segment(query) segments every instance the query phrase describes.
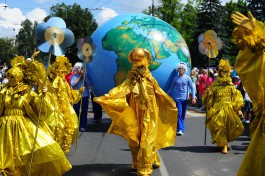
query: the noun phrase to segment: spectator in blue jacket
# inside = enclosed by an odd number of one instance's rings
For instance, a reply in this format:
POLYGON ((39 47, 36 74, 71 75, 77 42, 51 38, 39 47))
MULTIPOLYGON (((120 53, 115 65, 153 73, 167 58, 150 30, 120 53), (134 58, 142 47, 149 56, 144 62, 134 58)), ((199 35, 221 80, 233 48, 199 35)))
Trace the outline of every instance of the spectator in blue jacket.
POLYGON ((178 75, 173 78, 171 85, 167 93, 175 100, 177 108, 178 108, 178 118, 177 131, 177 135, 181 136, 182 135, 184 134, 185 128, 184 122, 187 108, 189 95, 189 90, 190 88, 191 96, 191 100, 192 104, 195 104, 196 102, 195 91, 190 76, 184 74, 186 73, 187 68, 186 64, 181 62, 182 63, 179 63, 176 69, 176 70, 178 73, 178 75))
MULTIPOLYGON (((71 85, 74 90, 79 90, 82 86, 83 84, 84 88, 84 91, 82 95, 82 103, 80 119, 79 129, 81 132, 85 132, 86 131, 87 123, 87 116, 89 100, 90 95, 89 91, 89 87, 90 83, 89 79, 87 78, 84 79, 84 86, 83 83, 83 78, 85 75, 85 74, 83 70, 83 63, 79 62, 76 62, 73 69, 74 71, 74 73, 71 77, 70 81, 71 85)), ((79 116, 79 113, 81 101, 77 102, 79 103, 73 105, 75 111, 78 116, 79 116)))

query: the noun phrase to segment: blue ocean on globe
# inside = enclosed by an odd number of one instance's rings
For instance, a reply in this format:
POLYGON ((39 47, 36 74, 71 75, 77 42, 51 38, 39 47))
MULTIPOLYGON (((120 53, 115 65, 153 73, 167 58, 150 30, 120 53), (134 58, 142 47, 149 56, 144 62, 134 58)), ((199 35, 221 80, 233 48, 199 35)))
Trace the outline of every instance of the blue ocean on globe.
POLYGON ((174 76, 177 74, 175 70, 176 66, 181 62, 186 63, 188 68, 186 74, 190 74, 191 63, 190 54, 186 43, 178 31, 170 25, 164 21, 152 16, 144 14, 121 14, 109 20, 97 28, 95 32, 92 35, 93 42, 96 47, 96 52, 92 61, 93 62, 87 64, 88 74, 91 80, 91 90, 96 96, 100 96, 109 92, 113 88, 121 84, 126 78, 128 73, 132 67, 131 63, 127 59, 129 53, 136 48, 146 48, 152 55, 152 61, 149 68, 153 76, 158 82, 161 88, 165 91, 167 91, 174 76))

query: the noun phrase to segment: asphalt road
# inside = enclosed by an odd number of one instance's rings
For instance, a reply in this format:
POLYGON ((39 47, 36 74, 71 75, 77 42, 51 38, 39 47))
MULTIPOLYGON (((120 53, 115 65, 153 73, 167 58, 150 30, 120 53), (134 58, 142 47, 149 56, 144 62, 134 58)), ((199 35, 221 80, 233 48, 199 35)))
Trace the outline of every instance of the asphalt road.
MULTIPOLYGON (((175 146, 159 150, 159 154, 161 159, 161 167, 157 169, 154 169, 152 176, 235 176, 246 151, 247 147, 250 142, 248 126, 245 126, 245 131, 237 140, 230 143, 232 148, 227 155, 220 153, 221 149, 210 143, 211 137, 209 132, 207 129, 206 144, 204 146, 204 133, 205 129, 204 125, 205 117, 205 113, 199 113, 190 109, 187 113, 185 122, 186 126, 186 133, 182 136, 176 136, 175 146)), ((136 170, 131 170, 131 155, 126 140, 125 140, 119 136, 106 133, 111 122, 111 120, 104 112, 102 124, 97 124, 92 120, 93 114, 88 112, 88 132, 80 132, 78 141, 72 147, 71 151, 67 156, 73 167, 65 176, 136 176, 136 170)))

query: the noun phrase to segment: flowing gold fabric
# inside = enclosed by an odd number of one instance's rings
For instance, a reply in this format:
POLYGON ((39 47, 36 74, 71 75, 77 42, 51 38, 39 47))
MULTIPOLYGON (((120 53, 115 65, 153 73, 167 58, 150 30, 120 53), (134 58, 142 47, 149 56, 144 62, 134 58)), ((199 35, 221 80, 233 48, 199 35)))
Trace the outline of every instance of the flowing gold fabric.
MULTIPOLYGON (((28 175, 31 158, 31 154, 34 142, 36 127, 36 123, 40 106, 41 96, 31 91, 29 87, 20 82, 17 86, 12 87, 6 86, 0 93, 0 147, 0 174, 7 176, 24 176, 28 175)), ((39 127, 34 153, 34 158, 32 164, 31 176, 61 176, 67 171, 71 169, 71 166, 57 142, 54 141, 48 128, 46 128, 45 123, 42 122, 39 127)), ((41 111, 41 119, 45 120, 47 116, 53 113, 45 95, 41 111)))
POLYGON ((234 86, 230 77, 217 77, 217 81, 216 79, 211 86, 207 89, 203 95, 202 100, 204 105, 209 109, 207 113, 207 126, 211 133, 212 137, 212 142, 217 144, 217 146, 223 147, 227 145, 229 142, 234 140, 240 136, 243 132, 244 128, 239 116, 239 114, 242 114, 241 109, 244 104, 243 98, 240 92, 234 86))
POLYGON ((113 121, 108 131, 110 133, 116 134, 126 139, 131 150, 133 162, 133 166, 137 167, 138 175, 151 174, 152 172, 152 164, 159 164, 159 158, 155 152, 161 148, 174 145, 176 135, 177 109, 174 100, 165 93, 160 87, 147 68, 143 67, 139 67, 133 69, 130 73, 128 78, 120 85, 112 89, 109 93, 102 96, 94 98, 94 101, 100 104, 113 121))
POLYGON ((70 150, 72 145, 77 138, 78 134, 79 126, 78 118, 72 106, 73 103, 78 103, 83 95, 77 90, 72 90, 65 78, 65 75, 70 72, 71 68, 71 64, 66 56, 57 56, 55 62, 49 67, 48 74, 49 80, 48 87, 48 91, 52 94, 52 98, 50 98, 50 103, 53 105, 54 109, 53 113, 47 118, 46 122, 54 133, 56 142, 57 141, 66 155, 70 150))
POLYGON ((256 175, 258 176, 265 175, 265 109, 265 55, 264 53, 265 49, 265 24, 257 20, 255 28, 252 32, 245 32, 240 26, 233 31, 233 40, 240 50, 238 55, 236 59, 236 70, 246 90, 252 101, 253 106, 253 110, 255 114, 255 118, 250 127, 251 129, 251 142, 246 153, 242 163, 238 172, 238 176, 243 176, 256 175))
POLYGON ((53 114, 50 115, 46 121, 47 123, 53 131, 55 136, 55 140, 59 143, 63 150, 66 155, 70 150, 72 145, 77 138, 78 131, 79 129, 79 125, 78 118, 72 106, 72 103, 76 103, 81 100, 81 95, 78 90, 72 90, 66 80, 63 76, 58 75, 51 83, 48 90, 53 96, 53 100, 49 101, 53 104, 55 110, 54 110, 53 114))

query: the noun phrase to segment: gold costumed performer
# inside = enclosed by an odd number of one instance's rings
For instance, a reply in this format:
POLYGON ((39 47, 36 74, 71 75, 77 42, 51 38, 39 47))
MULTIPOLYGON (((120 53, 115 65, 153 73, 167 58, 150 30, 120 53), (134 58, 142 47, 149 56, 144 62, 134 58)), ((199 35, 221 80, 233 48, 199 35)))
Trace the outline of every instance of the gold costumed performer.
POLYGON ((217 78, 208 89, 204 92, 202 99, 203 103, 208 109, 208 118, 206 124, 212 136, 212 143, 216 143, 216 145, 222 148, 222 153, 225 154, 228 152, 229 147, 228 142, 232 141, 239 137, 244 131, 244 127, 241 121, 240 117, 242 114, 241 109, 244 104, 243 98, 239 90, 237 90, 232 82, 230 75, 231 67, 228 60, 221 59, 219 65, 218 70, 218 74, 217 78))
POLYGON ((234 42, 240 50, 236 59, 235 67, 238 74, 241 80, 243 85, 252 101, 253 106, 253 110, 255 114, 255 119, 251 123, 250 127, 251 137, 251 141, 249 145, 246 153, 242 163, 238 172, 238 176, 247 176, 251 175, 260 176, 265 176, 265 108, 265 52, 265 24, 255 19, 252 14, 248 11, 248 17, 238 12, 231 15, 232 20, 237 26, 232 35, 234 42))
POLYGON ((38 94, 31 90, 32 85, 28 85, 29 80, 25 77, 25 73, 30 70, 26 68, 28 65, 23 57, 18 56, 11 61, 12 68, 10 68, 6 74, 9 82, 6 87, 3 88, 0 93, 0 170, 0 174, 7 176, 25 176, 29 175, 40 176, 60 176, 72 168, 71 166, 57 142, 53 140, 50 132, 40 124, 38 130, 36 141, 34 145, 36 125, 39 115, 39 111, 41 112, 40 119, 43 120, 52 112, 46 98, 46 91, 41 107, 41 95, 47 90, 44 86, 42 93, 38 94), (34 153, 34 157, 31 163, 33 145, 35 146, 34 153), (38 109, 42 107, 41 111, 38 109), (31 168, 31 172, 29 173, 30 168, 31 168))
MULTIPOLYGON (((47 123, 53 126, 56 125, 60 127, 64 127, 62 131, 57 131, 55 138, 62 148, 66 155, 70 150, 72 145, 77 138, 78 131, 79 129, 79 125, 78 118, 72 106, 73 103, 78 103, 80 100, 84 90, 83 86, 80 90, 73 90, 69 85, 64 76, 71 71, 72 67, 67 57, 63 56, 57 56, 55 62, 49 67, 48 72, 49 83, 48 86, 48 91, 52 94, 54 99, 53 103, 55 108, 55 113, 46 120, 47 123), (61 120, 61 115, 63 119, 63 123, 61 120), (64 124, 57 124, 62 123, 64 124)), ((55 129, 52 126, 51 129, 55 129)))
POLYGON ((120 85, 110 90, 109 94, 94 98, 95 102, 100 104, 112 120, 111 128, 107 132, 119 135, 127 140, 132 156, 132 168, 137 169, 138 175, 143 176, 151 175, 153 170, 152 167, 153 165, 159 168, 160 164, 160 160, 157 151, 162 148, 174 145, 176 135, 177 109, 174 100, 161 89, 149 70, 148 67, 151 61, 151 54, 146 49, 136 48, 128 54, 128 59, 132 64, 132 69, 129 73, 128 78, 120 85))
MULTIPOLYGON (((25 75, 27 82, 31 89, 37 92, 41 93, 43 89, 45 83, 45 87, 47 83, 46 76, 46 70, 44 65, 35 59, 35 58, 39 53, 41 51, 34 51, 33 55, 31 56, 31 60, 28 59, 26 60, 27 68, 25 72, 25 75), (44 84, 45 79, 46 81, 44 84)), ((46 93, 45 98, 49 103, 50 109, 51 107, 52 112, 45 120, 41 121, 41 126, 42 124, 44 128, 49 129, 50 132, 56 142, 59 142, 62 137, 64 125, 63 120, 63 116, 58 113, 57 113, 56 109, 59 109, 57 105, 53 95, 50 93, 46 93)))

